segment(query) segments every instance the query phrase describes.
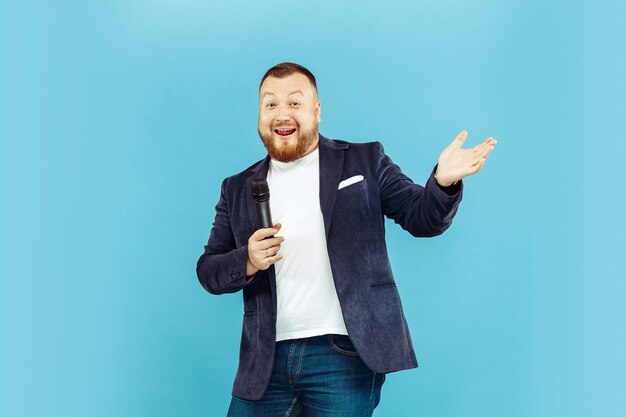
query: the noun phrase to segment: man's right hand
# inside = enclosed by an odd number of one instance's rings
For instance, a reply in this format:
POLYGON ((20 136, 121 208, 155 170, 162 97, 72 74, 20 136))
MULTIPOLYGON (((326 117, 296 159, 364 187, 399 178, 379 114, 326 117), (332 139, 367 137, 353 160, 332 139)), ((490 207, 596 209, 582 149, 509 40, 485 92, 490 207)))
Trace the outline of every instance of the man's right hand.
POLYGON ((251 280, 252 276, 260 270, 266 270, 273 264, 282 259, 284 255, 277 253, 280 249, 280 243, 284 241, 284 237, 275 235, 281 229, 281 224, 279 223, 272 228, 265 228, 259 229, 252 234, 248 241, 248 253, 247 272, 248 280, 251 280))

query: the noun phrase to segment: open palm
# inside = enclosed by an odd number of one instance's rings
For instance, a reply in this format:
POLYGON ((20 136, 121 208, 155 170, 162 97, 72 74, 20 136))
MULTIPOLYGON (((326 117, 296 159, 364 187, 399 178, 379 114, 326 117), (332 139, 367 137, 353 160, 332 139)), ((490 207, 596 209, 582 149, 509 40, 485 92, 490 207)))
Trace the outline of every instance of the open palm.
POLYGON ((484 142, 472 148, 466 149, 461 148, 467 136, 467 131, 462 130, 447 148, 440 155, 436 174, 438 183, 443 186, 448 186, 458 181, 467 176, 475 174, 481 170, 487 158, 493 149, 497 141, 492 137, 487 138, 484 142))

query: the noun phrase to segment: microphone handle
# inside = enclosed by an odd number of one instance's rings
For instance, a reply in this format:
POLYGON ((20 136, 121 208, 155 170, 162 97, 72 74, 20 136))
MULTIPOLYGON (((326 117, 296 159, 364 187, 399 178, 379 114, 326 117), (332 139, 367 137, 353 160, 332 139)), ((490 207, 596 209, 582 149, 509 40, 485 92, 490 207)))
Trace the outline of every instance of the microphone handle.
POLYGON ((273 228, 274 226, 271 218, 269 200, 259 202, 255 202, 256 207, 259 221, 260 228, 273 228))

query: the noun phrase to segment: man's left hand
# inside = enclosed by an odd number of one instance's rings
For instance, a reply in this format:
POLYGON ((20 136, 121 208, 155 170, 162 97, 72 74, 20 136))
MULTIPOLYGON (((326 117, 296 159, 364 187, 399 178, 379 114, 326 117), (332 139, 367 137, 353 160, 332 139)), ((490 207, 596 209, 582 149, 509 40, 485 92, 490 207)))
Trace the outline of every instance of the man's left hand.
POLYGON ((467 131, 462 130, 452 142, 441 154, 439 158, 437 170, 435 174, 437 178, 437 183, 444 187, 449 186, 467 176, 475 174, 481 170, 487 158, 493 149, 497 141, 492 137, 487 138, 484 142, 470 149, 462 149, 461 147, 467 136, 467 131))

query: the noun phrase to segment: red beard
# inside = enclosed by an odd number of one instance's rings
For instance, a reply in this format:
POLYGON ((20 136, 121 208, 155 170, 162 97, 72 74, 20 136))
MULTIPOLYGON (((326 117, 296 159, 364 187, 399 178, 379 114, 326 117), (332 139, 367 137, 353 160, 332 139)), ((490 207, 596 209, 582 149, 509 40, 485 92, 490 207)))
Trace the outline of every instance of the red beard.
POLYGON ((262 134, 259 129, 259 135, 268 151, 270 158, 282 162, 290 162, 298 159, 303 156, 311 145, 318 137, 318 129, 316 125, 309 131, 302 131, 298 128, 297 135, 297 143, 293 145, 280 144, 279 146, 276 146, 276 141, 274 138, 274 132, 270 130, 269 134, 262 134))

